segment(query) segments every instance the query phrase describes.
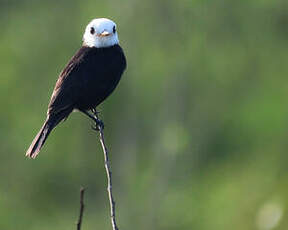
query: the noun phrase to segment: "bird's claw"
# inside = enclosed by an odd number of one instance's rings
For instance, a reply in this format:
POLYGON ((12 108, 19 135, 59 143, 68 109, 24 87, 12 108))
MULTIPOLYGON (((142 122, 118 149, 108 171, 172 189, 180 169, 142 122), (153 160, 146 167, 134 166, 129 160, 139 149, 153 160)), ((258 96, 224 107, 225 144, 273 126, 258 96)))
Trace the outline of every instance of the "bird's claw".
POLYGON ((92 113, 97 116, 97 115, 101 113, 94 108, 92 110, 91 108, 92 113))
POLYGON ((104 122, 102 120, 98 119, 96 119, 95 122, 95 124, 94 124, 90 127, 94 130, 99 131, 104 129, 104 122))

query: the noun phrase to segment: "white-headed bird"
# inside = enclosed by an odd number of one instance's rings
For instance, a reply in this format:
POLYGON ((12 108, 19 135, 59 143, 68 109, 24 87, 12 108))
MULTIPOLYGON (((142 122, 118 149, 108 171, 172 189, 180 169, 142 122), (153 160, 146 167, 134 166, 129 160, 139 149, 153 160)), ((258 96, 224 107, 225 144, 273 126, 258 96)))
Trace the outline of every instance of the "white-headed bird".
POLYGON ((52 129, 56 127, 61 121, 65 120, 74 109, 78 110, 91 117, 90 110, 93 110, 111 94, 119 82, 120 78, 126 67, 126 59, 122 49, 119 45, 116 24, 111 20, 104 18, 93 19, 87 26, 83 38, 83 45, 70 60, 64 69, 60 74, 52 94, 48 108, 46 120, 27 151, 26 156, 33 158, 37 156, 40 150, 52 129))

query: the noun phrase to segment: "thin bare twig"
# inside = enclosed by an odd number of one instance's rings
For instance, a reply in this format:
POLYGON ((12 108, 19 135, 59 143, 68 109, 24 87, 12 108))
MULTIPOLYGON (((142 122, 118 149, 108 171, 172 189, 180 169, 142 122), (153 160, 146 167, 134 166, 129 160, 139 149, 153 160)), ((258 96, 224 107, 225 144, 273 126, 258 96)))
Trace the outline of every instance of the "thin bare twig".
POLYGON ((81 230, 82 218, 83 218, 84 210, 84 195, 85 189, 82 187, 80 190, 80 209, 79 216, 77 224, 77 230, 81 230))
POLYGON ((95 109, 93 112, 95 118, 96 126, 96 130, 100 131, 99 132, 99 135, 100 141, 104 154, 104 160, 107 178, 107 190, 109 199, 110 207, 110 214, 112 226, 113 230, 119 230, 116 223, 115 212, 115 202, 113 198, 112 191, 112 177, 111 179, 112 174, 109 160, 107 146, 106 148, 103 131, 104 126, 102 122, 98 117, 97 111, 95 109))

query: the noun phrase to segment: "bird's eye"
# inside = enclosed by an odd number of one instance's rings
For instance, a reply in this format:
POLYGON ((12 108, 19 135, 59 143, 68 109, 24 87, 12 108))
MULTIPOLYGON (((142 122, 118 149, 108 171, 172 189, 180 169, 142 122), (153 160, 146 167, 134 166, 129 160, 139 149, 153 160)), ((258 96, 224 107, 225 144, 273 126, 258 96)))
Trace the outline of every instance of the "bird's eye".
POLYGON ((113 33, 117 32, 116 31, 116 27, 114 25, 113 29, 113 33))
POLYGON ((95 30, 92 26, 90 29, 90 33, 93 35, 95 32, 95 30))

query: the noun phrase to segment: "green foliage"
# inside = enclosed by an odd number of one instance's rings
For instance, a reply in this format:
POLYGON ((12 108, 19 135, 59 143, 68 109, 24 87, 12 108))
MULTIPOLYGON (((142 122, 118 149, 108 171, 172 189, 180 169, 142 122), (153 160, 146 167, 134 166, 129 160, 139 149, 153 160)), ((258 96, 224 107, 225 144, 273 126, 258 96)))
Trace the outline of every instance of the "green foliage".
POLYGON ((288 85, 288 6, 287 1, 225 1, 221 0, 211 1, 184 0, 180 1, 127 0, 121 1, 42 1, 25 0, 21 1, 0 1, 0 55, 1 59, 0 96, 1 113, 0 126, 0 229, 61 230, 75 229, 79 206, 79 190, 82 185, 87 188, 85 200, 86 207, 82 229, 110 229, 109 211, 103 157, 97 134, 91 130, 89 119, 75 112, 53 132, 36 160, 29 160, 24 157, 25 152, 44 120, 49 98, 59 73, 69 59, 81 45, 82 34, 86 25, 94 17, 110 17, 117 23, 120 41, 128 60, 128 68, 118 88, 101 107, 101 116, 105 123, 105 134, 109 148, 112 162, 114 196, 116 200, 116 213, 120 229, 153 229, 157 230, 226 229, 287 229, 288 178, 287 173, 288 107, 287 103, 288 85))

